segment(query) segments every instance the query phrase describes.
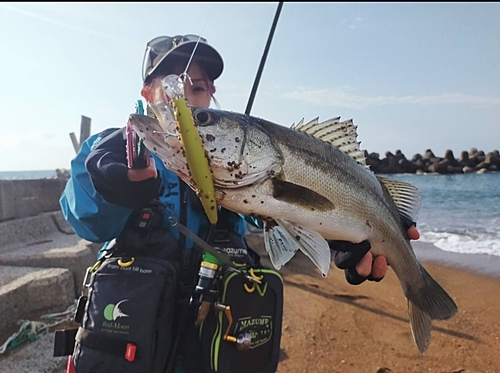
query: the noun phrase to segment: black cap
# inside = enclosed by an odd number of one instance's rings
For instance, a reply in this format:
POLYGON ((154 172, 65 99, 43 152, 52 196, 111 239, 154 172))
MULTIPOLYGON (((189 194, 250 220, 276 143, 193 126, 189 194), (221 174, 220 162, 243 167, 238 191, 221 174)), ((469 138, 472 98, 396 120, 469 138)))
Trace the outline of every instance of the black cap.
POLYGON ((208 76, 211 80, 217 79, 221 74, 223 70, 223 61, 221 56, 213 47, 209 45, 205 39, 195 35, 180 35, 172 37, 164 36, 158 37, 150 41, 147 45, 143 63, 143 80, 145 80, 153 74, 161 66, 167 68, 167 66, 175 67, 179 63, 183 63, 187 64, 196 45, 196 50, 193 59, 196 59, 203 67, 206 71, 208 76))

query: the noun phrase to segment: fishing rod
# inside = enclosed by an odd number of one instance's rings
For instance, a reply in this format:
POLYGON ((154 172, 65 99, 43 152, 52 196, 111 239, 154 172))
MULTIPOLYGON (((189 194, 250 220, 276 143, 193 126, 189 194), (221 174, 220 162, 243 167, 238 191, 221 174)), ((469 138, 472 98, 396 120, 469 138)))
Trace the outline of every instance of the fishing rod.
POLYGON ((263 70, 267 57, 270 47, 272 40, 277 24, 281 11, 284 2, 279 2, 271 28, 268 38, 260 64, 257 73, 252 89, 247 106, 245 110, 245 114, 248 115, 250 114, 256 94, 257 90, 263 70))

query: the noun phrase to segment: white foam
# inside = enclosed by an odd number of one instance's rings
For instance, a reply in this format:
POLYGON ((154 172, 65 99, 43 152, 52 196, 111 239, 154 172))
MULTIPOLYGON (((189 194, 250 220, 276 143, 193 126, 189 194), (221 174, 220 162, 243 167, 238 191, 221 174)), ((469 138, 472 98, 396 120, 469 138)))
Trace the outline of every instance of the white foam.
POLYGON ((497 235, 477 233, 471 234, 440 232, 420 232, 421 236, 420 240, 424 242, 428 242, 433 244, 441 250, 446 251, 464 254, 484 254, 500 256, 500 237, 497 235))

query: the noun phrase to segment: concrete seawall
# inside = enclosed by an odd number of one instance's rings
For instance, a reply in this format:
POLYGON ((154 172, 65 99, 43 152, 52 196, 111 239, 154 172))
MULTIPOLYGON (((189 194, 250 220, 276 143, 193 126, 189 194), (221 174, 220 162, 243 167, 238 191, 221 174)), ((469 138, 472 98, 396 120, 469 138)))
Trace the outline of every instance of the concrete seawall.
MULTIPOLYGON (((12 180, 0 180, 0 345, 4 344, 8 337, 19 329, 18 320, 30 320, 39 321, 41 315, 54 312, 62 312, 72 305, 81 292, 83 279, 86 269, 95 263, 97 252, 103 245, 80 239, 65 220, 60 210, 59 199, 66 183, 66 179, 60 179, 12 180)), ((22 356, 24 349, 17 350, 7 356, 0 356, 0 366, 8 367, 11 372, 52 372, 55 364, 59 367, 64 365, 65 358, 52 358, 52 345, 44 346, 43 358, 36 360, 36 367, 13 362, 30 361, 22 356)))
POLYGON ((33 180, 0 180, 0 222, 34 216, 44 212, 59 211, 59 205, 58 201, 66 183, 66 179, 35 179, 33 180))

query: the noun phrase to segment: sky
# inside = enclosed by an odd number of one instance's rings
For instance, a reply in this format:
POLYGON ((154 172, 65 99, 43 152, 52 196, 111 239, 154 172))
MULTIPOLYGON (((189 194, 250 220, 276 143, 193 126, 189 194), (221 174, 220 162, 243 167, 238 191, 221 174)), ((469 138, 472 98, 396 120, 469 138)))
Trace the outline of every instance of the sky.
MULTIPOLYGON (((401 150, 408 159, 429 149, 441 157, 450 148, 457 159, 461 152, 474 148, 488 152, 500 149, 500 3, 430 2, 381 3, 371 2, 327 3, 284 3, 252 109, 250 114, 288 127, 295 122, 317 118, 322 121, 339 116, 343 119, 353 119, 358 128, 360 147, 384 157, 387 151, 401 150)), ((91 132, 96 133, 108 127, 125 127, 129 113, 133 113, 142 87, 141 68, 146 42, 160 35, 192 34, 201 35, 221 53, 225 63, 223 75, 215 82, 217 91, 215 95, 222 109, 244 113, 279 2, 253 3, 157 3, 0 2, 0 107, 3 113, 0 128, 0 171, 52 170, 69 167, 75 152, 69 135, 72 131, 79 138, 81 115, 91 118, 91 132)))

